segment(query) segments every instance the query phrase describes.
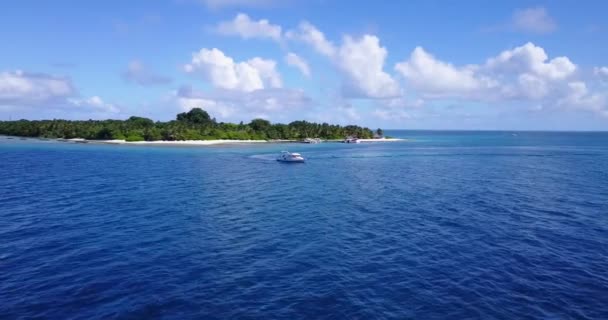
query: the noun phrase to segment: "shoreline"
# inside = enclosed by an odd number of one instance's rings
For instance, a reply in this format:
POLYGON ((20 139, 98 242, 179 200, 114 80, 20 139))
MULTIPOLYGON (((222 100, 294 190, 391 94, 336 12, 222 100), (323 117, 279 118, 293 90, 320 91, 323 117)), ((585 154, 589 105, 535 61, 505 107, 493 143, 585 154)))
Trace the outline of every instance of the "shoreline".
MULTIPOLYGON (((64 140, 80 143, 99 143, 103 144, 126 145, 159 146, 163 145, 168 146, 201 146, 224 145, 254 144, 269 143, 283 143, 304 144, 308 144, 298 140, 229 140, 225 139, 209 140, 193 140, 171 141, 162 140, 156 141, 138 141, 128 142, 124 140, 96 140, 74 139, 66 139, 64 140)), ((406 139, 392 138, 388 139, 360 139, 361 143, 388 142, 406 141, 406 139)), ((342 139, 338 140, 322 140, 322 143, 342 143, 342 139)))
MULTIPOLYGON (((58 138, 27 137, 11 136, 2 136, 9 139, 16 139, 23 140, 32 139, 46 141, 66 142, 70 143, 95 144, 122 145, 155 146, 202 146, 225 145, 237 145, 241 144, 245 145, 250 144, 273 143, 281 143, 308 144, 299 140, 230 140, 226 139, 206 140, 192 140, 170 141, 165 140, 151 141, 134 141, 128 142, 125 140, 89 140, 81 138, 74 138, 70 139, 58 138)), ((361 143, 392 142, 406 141, 409 139, 393 138, 385 138, 383 139, 359 139, 361 143)), ((342 143, 343 139, 329 139, 327 140, 322 140, 322 143, 342 143)))
POLYGON ((171 141, 162 140, 156 141, 134 141, 128 142, 124 140, 88 140, 82 139, 78 141, 90 143, 113 144, 124 145, 166 145, 170 146, 175 145, 207 146, 211 145, 232 144, 249 144, 266 143, 269 141, 263 140, 225 140, 221 139, 215 140, 193 140, 171 141))

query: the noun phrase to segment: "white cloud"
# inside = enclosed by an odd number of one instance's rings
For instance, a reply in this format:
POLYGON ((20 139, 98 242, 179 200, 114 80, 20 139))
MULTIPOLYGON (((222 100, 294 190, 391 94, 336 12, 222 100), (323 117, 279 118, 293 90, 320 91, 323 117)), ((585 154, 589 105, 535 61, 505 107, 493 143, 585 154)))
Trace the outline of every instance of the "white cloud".
POLYGON ((212 117, 215 117, 219 119, 226 119, 232 116, 238 112, 233 106, 226 104, 218 103, 217 101, 203 98, 191 97, 185 97, 179 96, 176 97, 178 106, 180 107, 181 111, 188 111, 194 108, 200 108, 206 111, 212 115, 212 117))
POLYGON ((547 82, 537 76, 528 73, 524 73, 519 75, 517 81, 518 87, 520 92, 519 95, 533 99, 540 99, 546 96, 549 92, 549 88, 547 82))
POLYGON ((128 81, 135 83, 139 85, 144 86, 160 85, 170 83, 171 79, 165 76, 159 75, 148 69, 143 65, 143 63, 137 60, 134 60, 129 63, 127 70, 123 74, 123 78, 128 81))
POLYGON ((594 93, 590 91, 585 83, 581 81, 568 82, 566 96, 557 101, 557 105, 569 108, 581 109, 593 112, 608 118, 608 96, 604 93, 594 93))
POLYGON ((217 32, 224 35, 234 35, 239 36, 245 39, 260 38, 268 38, 277 41, 281 40, 282 30, 280 26, 271 24, 268 20, 264 19, 256 21, 250 19, 248 15, 242 13, 238 13, 233 20, 221 22, 216 28, 217 32))
POLYGON ((498 56, 490 58, 484 64, 457 66, 438 60, 422 48, 418 47, 413 51, 408 60, 396 64, 395 68, 405 79, 408 85, 415 89, 423 96, 433 98, 447 98, 452 97, 491 101, 510 99, 528 98, 537 99, 545 97, 556 82, 566 80, 575 74, 577 67, 566 57, 559 57, 549 60, 543 48, 537 46, 531 43, 501 52, 498 56))
POLYGON ((500 71, 509 72, 525 72, 534 74, 545 79, 552 80, 564 79, 570 76, 576 71, 577 67, 566 57, 558 57, 548 60, 548 56, 543 48, 529 42, 521 46, 510 50, 506 50, 502 52, 496 57, 489 59, 486 64, 488 68, 500 71))
POLYGON ((290 30, 285 34, 288 39, 301 41, 309 45, 320 54, 329 58, 332 63, 337 66, 344 78, 343 93, 345 97, 368 98, 386 98, 395 97, 401 95, 399 84, 387 73, 383 69, 388 53, 387 49, 381 46, 379 38, 373 35, 367 35, 357 38, 347 35, 343 37, 342 44, 338 47, 326 38, 324 33, 308 22, 301 22, 297 30, 290 30))
POLYGON ((385 47, 380 46, 379 40, 376 36, 368 35, 364 35, 363 37, 356 39, 346 35, 336 57, 336 62, 346 76, 347 76, 345 90, 346 96, 377 98, 386 98, 395 97, 400 95, 400 88, 398 82, 393 79, 389 74, 383 71, 384 63, 388 53, 385 47))
MULTIPOLYGON (((543 112, 551 109, 550 105, 563 106, 569 104, 583 110, 602 112, 603 107, 596 107, 605 101, 605 95, 594 93, 599 86, 585 87, 587 91, 584 95, 575 84, 581 76, 576 65, 567 56, 550 57, 543 48, 530 42, 504 51, 477 64, 458 65, 438 59, 421 47, 416 47, 407 60, 395 64, 394 71, 406 81, 405 92, 399 83, 391 74, 384 71, 384 65, 388 55, 388 49, 382 46, 377 36, 367 34, 359 37, 344 35, 340 44, 328 39, 324 33, 305 20, 295 29, 282 33, 282 28, 265 20, 254 21, 241 13, 232 22, 222 24, 223 34, 237 34, 244 38, 267 38, 303 42, 330 61, 342 77, 342 98, 379 99, 378 110, 389 109, 373 113, 376 117, 389 116, 404 119, 407 113, 401 109, 425 105, 424 100, 449 99, 500 104, 523 103, 543 107, 543 112), (405 93, 419 103, 405 99, 405 93)), ((188 72, 200 72, 217 88, 238 90, 248 92, 281 86, 281 79, 274 61, 257 58, 237 63, 217 49, 202 49, 184 69, 188 72)), ((544 8, 530 8, 514 12, 511 28, 527 32, 546 33, 556 29, 557 25, 544 8)), ((285 58, 287 64, 299 69, 305 76, 310 74, 309 64, 293 52, 288 52, 285 58)), ((340 107, 344 118, 356 119, 357 109, 340 107)), ((596 67, 593 72, 600 78, 608 76, 608 67, 596 67)))
POLYGON ((280 76, 276 69, 276 62, 272 60, 266 60, 258 57, 242 62, 236 62, 230 57, 226 56, 223 52, 216 48, 210 49, 203 48, 198 52, 193 53, 191 63, 185 65, 184 70, 188 73, 196 73, 200 74, 216 88, 229 89, 237 90, 247 92, 267 88, 278 88, 282 87, 282 81, 280 76))
POLYGON ((449 63, 438 60, 428 53, 421 47, 416 47, 410 56, 409 60, 396 64, 395 69, 415 88, 423 92, 427 96, 439 97, 468 95, 481 89, 492 88, 496 86, 496 82, 476 74, 477 66, 472 66, 456 67, 449 63))
MULTIPOLYGON (((378 37, 371 35, 365 35, 359 38, 354 38, 348 35, 344 37, 341 46, 337 47, 325 37, 324 33, 308 22, 303 21, 296 30, 290 30, 284 34, 286 39, 304 42, 309 45, 320 54, 327 57, 338 67, 345 79, 343 90, 346 97, 369 98, 388 98, 397 96, 401 94, 398 82, 393 79, 389 74, 383 71, 384 64, 388 53, 386 48, 381 46, 378 37)), ((187 72, 192 72, 198 65, 217 87, 229 89, 241 88, 244 92, 264 88, 258 77, 252 75, 247 65, 237 64, 217 49, 208 50, 203 48, 199 53, 194 54, 192 63, 184 67, 187 72)), ((217 29, 219 33, 230 35, 239 35, 244 38, 271 38, 277 41, 281 40, 281 27, 273 24, 266 20, 252 21, 247 15, 239 13, 233 21, 219 23, 217 29)), ((286 60, 289 65, 297 67, 304 75, 310 76, 310 69, 307 63, 294 53, 290 52, 286 55, 286 60)))
POLYGON ((297 31, 291 30, 286 33, 286 38, 293 40, 298 40, 306 43, 311 46, 319 53, 323 55, 328 57, 332 57, 335 55, 336 49, 333 43, 326 39, 325 35, 313 25, 305 21, 300 23, 297 31))
POLYGON ((282 82, 280 74, 276 70, 276 62, 273 60, 268 60, 257 57, 248 60, 248 64, 254 68, 257 72, 265 85, 265 87, 278 88, 282 88, 282 82))
POLYGON ((106 103, 98 96, 93 96, 87 99, 82 99, 78 98, 78 93, 71 82, 68 78, 55 76, 41 73, 31 73, 19 70, 11 72, 0 72, 0 107, 8 107, 12 110, 25 109, 42 111, 61 110, 68 110, 80 113, 94 113, 98 114, 105 113, 116 113, 120 111, 115 105, 106 103))
POLYGON ((594 74, 601 77, 605 77, 608 78, 608 67, 603 66, 605 67, 595 67, 594 70, 594 74))
POLYGON ((296 54, 292 52, 289 52, 285 57, 287 64, 296 68, 304 75, 308 77, 310 76, 310 69, 308 64, 304 59, 300 57, 296 54))
POLYGON ((66 98, 74 95, 76 91, 69 79, 40 73, 30 73, 19 70, 12 72, 0 72, 0 105, 24 105, 29 106, 33 105, 58 104, 64 102, 66 98))
POLYGON ((121 111, 114 105, 109 103, 104 102, 99 96, 93 96, 86 99, 68 99, 69 103, 74 106, 86 108, 96 112, 113 113, 117 113, 121 111))
POLYGON ((529 8, 515 11, 512 17, 512 24, 514 29, 518 31, 541 34, 553 32, 557 29, 557 25, 553 18, 548 13, 546 9, 542 7, 537 7, 535 8, 529 8))
POLYGON ((196 107, 202 108, 221 121, 248 121, 256 117, 263 115, 268 115, 273 120, 281 120, 281 117, 293 112, 301 110, 312 103, 312 100, 301 90, 276 88, 272 89, 262 89, 249 92, 240 92, 232 90, 216 90, 208 92, 196 91, 189 87, 183 87, 174 94, 175 100, 180 108, 186 111, 196 107))
MULTIPOLYGON (((415 90, 416 95, 429 99, 455 98, 467 101, 483 101, 497 104, 522 103, 536 106, 543 105, 542 111, 551 110, 551 106, 589 111, 606 115, 607 96, 590 88, 585 82, 578 80, 577 66, 566 57, 549 58, 544 49, 531 43, 527 43, 519 47, 504 51, 494 57, 487 59, 485 63, 461 66, 457 66, 437 59, 421 48, 416 48, 407 60, 396 64, 395 68, 404 78, 408 87, 415 90)), ((596 68, 595 73, 602 73, 601 69, 596 68)))

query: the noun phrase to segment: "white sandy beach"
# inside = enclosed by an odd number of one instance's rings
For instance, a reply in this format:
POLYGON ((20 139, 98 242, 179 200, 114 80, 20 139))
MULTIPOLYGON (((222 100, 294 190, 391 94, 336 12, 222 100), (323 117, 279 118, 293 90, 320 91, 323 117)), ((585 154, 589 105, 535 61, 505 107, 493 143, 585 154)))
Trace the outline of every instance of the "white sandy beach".
POLYGON ((263 140, 197 140, 175 141, 163 141, 165 140, 157 141, 142 141, 128 142, 124 140, 102 140, 97 142, 112 144, 122 144, 145 145, 194 145, 202 146, 222 144, 236 144, 259 143, 265 143, 269 141, 263 140))
MULTIPOLYGON (((64 141, 97 143, 110 144, 146 145, 159 145, 176 146, 180 145, 197 146, 205 146, 227 144, 239 144, 262 143, 300 143, 299 141, 289 140, 224 140, 220 139, 216 140, 197 140, 175 141, 167 141, 163 140, 155 141, 138 141, 128 142, 124 140, 88 140, 80 138, 76 138, 72 139, 65 139, 64 141)), ((383 139, 359 139, 362 143, 373 142, 390 142, 405 141, 405 139, 391 138, 387 138, 383 139)), ((341 140, 330 140, 326 142, 341 142, 341 140)))

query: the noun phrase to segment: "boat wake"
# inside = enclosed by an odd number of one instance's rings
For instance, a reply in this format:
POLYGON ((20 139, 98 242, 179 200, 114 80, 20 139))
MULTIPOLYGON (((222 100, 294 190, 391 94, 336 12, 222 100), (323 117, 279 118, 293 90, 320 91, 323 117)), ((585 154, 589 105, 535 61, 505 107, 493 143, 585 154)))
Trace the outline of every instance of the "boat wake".
POLYGON ((263 161, 272 161, 276 162, 276 154, 255 154, 257 155, 252 155, 247 158, 263 161))
MULTIPOLYGON (((306 159, 313 159, 317 160, 324 159, 348 159, 371 158, 387 158, 402 157, 407 155, 405 154, 388 154, 390 153, 382 154, 336 154, 338 153, 332 154, 310 153, 305 154, 306 159)), ((253 159, 263 161, 276 161, 276 153, 270 153, 268 154, 257 154, 248 156, 249 159, 253 159)))

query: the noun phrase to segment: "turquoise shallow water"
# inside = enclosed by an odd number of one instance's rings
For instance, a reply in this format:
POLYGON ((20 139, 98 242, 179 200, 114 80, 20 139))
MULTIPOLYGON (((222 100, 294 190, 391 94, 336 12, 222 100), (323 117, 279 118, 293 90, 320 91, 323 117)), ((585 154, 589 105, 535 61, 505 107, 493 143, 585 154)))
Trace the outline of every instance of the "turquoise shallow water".
POLYGON ((437 318, 532 319, 545 318, 608 319, 608 133, 387 131, 388 135, 412 139, 406 142, 351 145, 331 143, 315 145, 251 145, 203 147, 151 147, 80 144, 0 138, 0 319, 99 319, 121 318, 206 319, 259 319, 278 318, 301 319, 437 318), (273 161, 277 152, 285 149, 301 152, 309 161, 304 164, 283 164, 273 161))

